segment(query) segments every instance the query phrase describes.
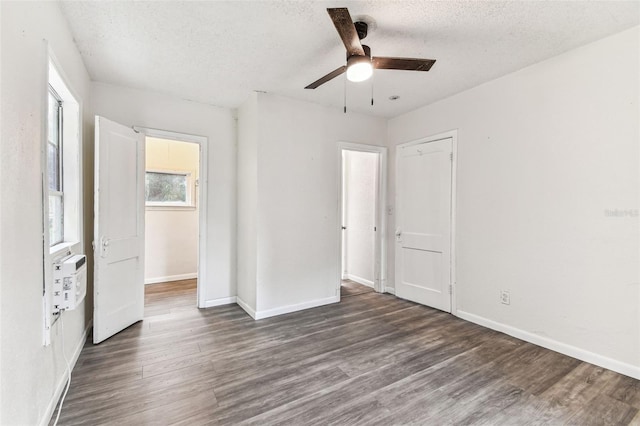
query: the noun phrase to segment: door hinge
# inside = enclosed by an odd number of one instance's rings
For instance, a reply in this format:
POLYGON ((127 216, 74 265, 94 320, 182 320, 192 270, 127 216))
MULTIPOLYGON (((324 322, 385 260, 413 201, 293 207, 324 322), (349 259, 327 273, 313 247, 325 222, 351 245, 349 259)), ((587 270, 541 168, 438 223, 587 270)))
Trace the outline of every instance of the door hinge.
POLYGON ((451 295, 453 292, 452 285, 449 285, 449 294, 451 295))
POLYGON ((450 161, 453 161, 453 154, 451 151, 450 156, 450 161))

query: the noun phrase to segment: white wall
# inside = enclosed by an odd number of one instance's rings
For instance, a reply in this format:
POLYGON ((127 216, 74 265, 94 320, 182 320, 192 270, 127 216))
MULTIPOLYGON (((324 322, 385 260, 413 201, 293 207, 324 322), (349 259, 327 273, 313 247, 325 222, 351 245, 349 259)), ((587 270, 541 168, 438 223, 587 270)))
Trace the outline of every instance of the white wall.
MULTIPOLYGON (((46 111, 45 105, 47 56, 43 40, 47 40, 71 89, 83 104, 82 127, 84 161, 92 155, 93 131, 92 116, 89 108, 90 92, 90 80, 63 16, 55 2, 0 2, 1 28, 1 134, 0 155, 2 166, 0 173, 1 191, 1 204, 0 244, 2 253, 0 339, 0 425, 31 425, 46 421, 66 380, 66 367, 62 356, 61 345, 63 337, 67 356, 77 354, 83 343, 83 334, 91 316, 91 297, 87 297, 77 309, 64 314, 64 337, 59 320, 53 327, 51 346, 43 347, 43 245, 42 241, 43 223, 41 161, 41 149, 46 111)), ((85 220, 85 232, 92 225, 85 220)), ((90 240, 86 240, 83 246, 90 247, 90 240)))
POLYGON ((355 151, 343 151, 343 159, 345 163, 344 184, 344 201, 343 205, 346 229, 345 234, 343 275, 347 278, 366 285, 373 286, 374 282, 375 222, 376 183, 378 159, 379 154, 355 151))
MULTIPOLYGON (((241 129, 245 126, 254 129, 257 146, 257 158, 256 253, 254 259, 239 259, 239 269, 242 262, 256 262, 256 309, 259 316, 269 316, 335 300, 340 277, 340 243, 339 238, 340 214, 338 210, 340 159, 338 141, 384 145, 386 133, 386 120, 351 113, 347 114, 317 105, 268 94, 255 94, 255 106, 245 105, 241 110, 241 129), (244 108, 255 108, 252 122, 242 122, 244 108)), ((246 158, 240 148, 239 164, 243 164, 246 158)))
POLYGON ((208 137, 207 247, 206 282, 200 283, 204 290, 207 303, 235 296, 236 269, 235 265, 236 167, 235 121, 231 110, 189 101, 154 93, 99 83, 92 83, 92 100, 95 113, 128 126, 137 126, 208 137))
POLYGON ((256 307, 257 247, 257 232, 256 228, 257 216, 257 185, 258 117, 257 93, 254 92, 238 110, 238 188, 237 249, 237 301, 244 308, 255 315, 256 307))
POLYGON ((191 194, 195 201, 193 207, 155 207, 147 206, 145 214, 145 283, 153 283, 184 279, 190 277, 195 277, 197 273, 198 247, 198 221, 199 217, 196 181, 199 177, 199 144, 147 137, 146 142, 146 170, 155 171, 174 171, 187 172, 191 174, 191 194))
MULTIPOLYGON (((640 298, 638 222, 639 192, 639 140, 638 75, 639 30, 638 26, 388 121, 390 146, 454 129, 458 129, 457 253, 456 290, 459 315, 493 326, 498 326, 537 341, 640 378, 640 298), (511 306, 499 304, 500 289, 511 291, 511 306), (606 212, 615 209, 635 211, 628 216, 612 217, 606 212)), ((389 236, 390 278, 393 273, 393 235, 389 236)), ((390 200, 394 200, 392 180, 390 200)), ((395 229, 392 217, 389 228, 395 229)))

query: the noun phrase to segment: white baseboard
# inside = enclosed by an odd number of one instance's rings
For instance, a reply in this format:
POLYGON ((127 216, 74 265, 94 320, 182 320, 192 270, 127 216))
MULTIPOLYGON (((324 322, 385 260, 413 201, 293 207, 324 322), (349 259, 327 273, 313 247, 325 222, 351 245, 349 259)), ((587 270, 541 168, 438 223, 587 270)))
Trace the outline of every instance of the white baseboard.
POLYGON ((191 273, 175 275, 159 277, 151 278, 145 278, 144 285, 175 281, 191 279, 197 278, 197 272, 193 272, 195 273, 191 273))
POLYGON ((314 300, 293 305, 289 305, 272 309, 260 311, 256 311, 252 317, 257 320, 275 316, 294 312, 339 302, 340 300, 339 296, 334 296, 326 298, 314 300))
MULTIPOLYGON (((46 408, 44 415, 39 423, 40 426, 47 426, 50 422, 54 413, 54 411, 59 401, 66 386, 68 376, 67 374, 63 374, 59 380, 55 390, 46 408)), ((86 327, 80 340, 74 349, 70 362, 71 370, 73 371, 82 350, 86 341, 93 324, 93 320, 90 320, 86 327)), ((64 372, 66 373, 66 368, 64 372)))
POLYGON ((351 274, 346 274, 346 279, 348 279, 363 285, 373 288, 375 286, 374 285, 373 281, 351 274))
POLYGON ((245 302, 239 297, 236 296, 236 303, 249 315, 255 320, 256 319, 256 313, 254 309, 253 309, 245 302))
POLYGON ((458 310, 456 315, 463 319, 494 330, 501 332, 528 342, 569 356, 619 373, 640 380, 640 366, 636 366, 613 359, 570 345, 495 321, 470 313, 458 310))
POLYGON ((385 286, 383 290, 383 293, 388 293, 394 295, 395 295, 395 288, 393 287, 389 287, 385 286))
POLYGON ((233 297, 222 298, 209 300, 205 300, 203 306, 200 306, 200 308, 206 308, 224 305, 232 304, 237 303, 237 299, 234 295, 233 297))

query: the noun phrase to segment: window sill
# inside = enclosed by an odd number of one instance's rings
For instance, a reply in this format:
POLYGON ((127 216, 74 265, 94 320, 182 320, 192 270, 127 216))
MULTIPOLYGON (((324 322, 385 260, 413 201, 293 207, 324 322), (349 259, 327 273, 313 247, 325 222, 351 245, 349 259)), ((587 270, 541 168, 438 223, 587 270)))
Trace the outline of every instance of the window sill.
POLYGON ((68 242, 64 241, 66 242, 59 243, 51 247, 49 253, 51 257, 56 257, 63 253, 65 251, 66 251, 70 250, 72 246, 73 246, 80 243, 72 241, 68 242))
POLYGON ((148 211, 161 211, 165 210, 169 211, 173 210, 174 211, 192 211, 196 210, 196 206, 169 206, 148 205, 144 207, 148 211))

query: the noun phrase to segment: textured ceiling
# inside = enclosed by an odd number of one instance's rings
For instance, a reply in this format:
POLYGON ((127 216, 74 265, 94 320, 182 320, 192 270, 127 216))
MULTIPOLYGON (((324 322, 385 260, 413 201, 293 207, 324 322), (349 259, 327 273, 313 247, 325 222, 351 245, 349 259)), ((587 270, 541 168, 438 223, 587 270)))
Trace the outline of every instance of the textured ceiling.
POLYGON ((364 42, 371 47, 374 56, 390 56, 432 58, 438 60, 429 73, 377 70, 373 80, 375 105, 370 107, 371 83, 346 83, 348 110, 379 116, 391 117, 451 95, 579 46, 639 24, 640 2, 520 1, 498 2, 420 1, 344 1, 211 1, 201 2, 63 1, 61 5, 92 80, 171 94, 187 99, 225 107, 237 108, 254 89, 341 108, 344 100, 345 78, 339 77, 315 90, 303 90, 306 85, 345 63, 344 48, 326 11, 326 7, 348 7, 352 17, 365 16, 374 22, 374 28, 364 42), (392 94, 401 97, 394 101, 388 99, 392 94))

